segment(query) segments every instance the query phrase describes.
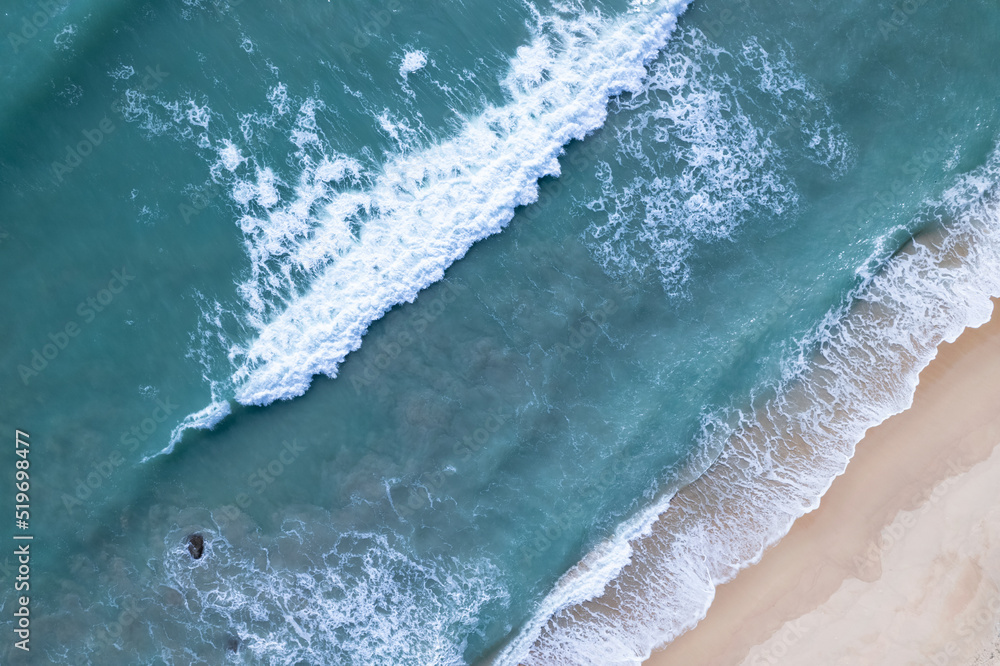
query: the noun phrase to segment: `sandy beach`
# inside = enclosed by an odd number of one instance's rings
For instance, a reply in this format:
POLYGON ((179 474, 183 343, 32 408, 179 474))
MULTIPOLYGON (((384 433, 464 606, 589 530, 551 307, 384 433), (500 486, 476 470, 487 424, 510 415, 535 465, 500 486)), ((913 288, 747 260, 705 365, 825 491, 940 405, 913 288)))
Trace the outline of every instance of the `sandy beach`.
POLYGON ((867 432, 846 472, 836 479, 817 510, 798 519, 789 534, 731 582, 720 586, 704 621, 645 662, 652 666, 711 666, 776 664, 797 666, 999 664, 998 625, 1000 618, 1000 403, 1000 316, 988 324, 965 332, 955 343, 940 346, 937 358, 923 371, 912 407, 867 432))

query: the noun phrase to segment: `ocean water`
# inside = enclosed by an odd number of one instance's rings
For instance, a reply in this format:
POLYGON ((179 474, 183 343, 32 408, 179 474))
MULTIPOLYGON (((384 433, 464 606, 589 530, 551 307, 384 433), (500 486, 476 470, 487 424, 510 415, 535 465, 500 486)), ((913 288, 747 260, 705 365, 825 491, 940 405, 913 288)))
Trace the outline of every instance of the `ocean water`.
MULTIPOLYGON (((5 526, 2 538, 31 535, 31 652, 3 642, 2 664, 634 664, 702 618, 715 590, 816 504, 867 429, 908 406, 919 373, 939 343, 987 320, 1000 290, 1000 7, 990 1, 881 3, 623 1, 413 4, 398 0, 276 3, 170 0, 160 3, 14 1, 0 19, 0 260, 3 268, 2 425, 10 446, 0 489, 14 510, 15 428, 30 434, 30 527, 5 526), (192 559, 186 538, 204 535, 204 557, 192 559)), ((11 546, 0 559, 3 623, 14 637, 17 563, 11 546)))

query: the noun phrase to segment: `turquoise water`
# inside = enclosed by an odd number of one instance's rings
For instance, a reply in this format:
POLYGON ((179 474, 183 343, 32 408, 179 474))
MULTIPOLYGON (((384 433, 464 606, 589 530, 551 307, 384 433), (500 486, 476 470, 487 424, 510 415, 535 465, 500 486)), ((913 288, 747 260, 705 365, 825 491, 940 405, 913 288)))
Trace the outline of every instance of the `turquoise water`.
MULTIPOLYGON (((4 268, 3 429, 31 437, 31 653, 4 643, 2 663, 184 664, 634 663, 701 617, 713 589, 810 508, 847 461, 865 428, 906 406, 919 368, 938 342, 989 316, 988 295, 1000 295, 996 207, 1000 9, 993 3, 792 3, 460 3, 432 8, 399 2, 295 3, 210 2, 33 4, 19 1, 3 15, 0 117, 0 253, 4 268), (774 453, 775 438, 749 436, 762 415, 815 446, 794 461, 774 453), (608 590, 618 614, 574 606, 608 590), (659 545, 639 548, 656 516, 669 527, 659 545), (946 240, 900 253, 914 235, 930 230, 946 240), (205 555, 194 561, 185 543, 192 532, 205 536, 205 555), (879 391, 857 389, 877 373, 879 391)), ((15 559, 6 555, 4 621, 13 629, 15 559)), ((13 499, 12 473, 4 475, 3 496, 13 499)))

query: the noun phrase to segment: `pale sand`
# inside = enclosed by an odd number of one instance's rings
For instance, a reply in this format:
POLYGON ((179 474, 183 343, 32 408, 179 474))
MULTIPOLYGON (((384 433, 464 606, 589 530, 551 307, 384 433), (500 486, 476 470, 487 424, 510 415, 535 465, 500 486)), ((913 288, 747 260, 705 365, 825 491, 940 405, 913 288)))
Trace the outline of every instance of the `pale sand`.
POLYGON ((645 662, 652 666, 715 666, 772 664, 794 666, 1000 664, 997 636, 1000 613, 1000 436, 1000 314, 988 324, 965 332, 956 343, 942 345, 937 357, 921 375, 913 407, 868 432, 844 474, 835 481, 815 511, 800 518, 786 537, 765 553, 759 563, 741 572, 732 582, 721 585, 704 621, 645 662))

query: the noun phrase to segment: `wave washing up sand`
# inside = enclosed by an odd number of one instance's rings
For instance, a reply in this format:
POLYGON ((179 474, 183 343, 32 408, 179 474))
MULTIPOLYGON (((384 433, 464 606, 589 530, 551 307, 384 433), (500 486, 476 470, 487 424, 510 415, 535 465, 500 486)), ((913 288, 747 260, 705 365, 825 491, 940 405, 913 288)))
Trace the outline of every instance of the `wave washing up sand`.
MULTIPOLYGON (((785 360, 783 380, 749 409, 711 415, 713 426, 695 448, 700 455, 663 495, 566 573, 524 626, 494 657, 495 663, 639 663, 655 648, 689 632, 717 598, 717 586, 730 580, 786 534, 796 519, 816 509, 834 478, 843 473, 867 430, 909 407, 921 371, 935 355, 938 345, 989 319, 990 298, 1000 295, 1000 247, 996 209, 997 155, 986 166, 959 182, 932 206, 939 228, 923 234, 862 282, 850 307, 836 308, 785 360)), ((237 182, 240 203, 267 202, 267 219, 245 215, 240 222, 251 252, 253 279, 240 285, 256 334, 248 346, 232 348, 234 400, 260 406, 303 394, 316 373, 335 377, 347 354, 357 349, 368 326, 395 304, 411 301, 477 241, 504 228, 518 207, 536 200, 538 178, 561 173, 557 159, 569 141, 583 138, 606 123, 606 100, 624 92, 649 93, 641 82, 650 59, 663 47, 684 4, 675 3, 645 24, 635 19, 609 24, 554 26, 567 45, 556 59, 539 43, 519 50, 506 83, 512 102, 466 124, 453 140, 390 160, 368 187, 333 196, 319 221, 302 217, 315 203, 309 191, 286 207, 278 206, 266 171, 254 183, 237 182), (289 299, 299 272, 309 276, 308 289, 289 299), (420 237, 399 234, 402 229, 420 230, 420 237), (594 31, 581 42, 575 31, 594 31), (544 149, 524 150, 525 141, 544 149), (364 226, 355 240, 353 227, 364 226)), ((360 164, 343 160, 319 164, 313 175, 320 181, 359 183, 360 164)), ((171 447, 187 427, 211 427, 229 411, 219 402, 178 426, 171 447)), ((428 65, 423 51, 409 51, 398 71, 404 79, 428 65)), ((768 314, 771 323, 797 306, 793 297, 768 314)), ((699 93, 711 98, 723 86, 721 77, 699 93)), ((907 663, 904 649, 883 657, 907 663)), ((774 75, 767 59, 760 70, 774 75)))
POLYGON ((969 334, 929 367, 942 344, 954 343, 966 328, 985 325, 1000 294, 1000 152, 994 152, 989 164, 956 184, 936 206, 938 227, 915 238, 861 288, 849 310, 834 312, 816 332, 820 352, 790 360, 786 381, 766 404, 739 418, 721 445, 705 447, 723 452, 699 478, 661 501, 654 515, 644 515, 610 557, 598 552, 564 577, 564 589, 580 590, 579 577, 606 574, 609 558, 624 564, 602 592, 579 602, 551 595, 551 616, 509 646, 498 663, 577 664, 640 663, 656 648, 677 641, 649 660, 648 664, 857 664, 992 663, 1000 617, 1000 528, 993 495, 1000 472, 1000 455, 989 456, 1000 440, 1000 375, 991 373, 1000 361, 998 324, 969 334), (882 456, 879 476, 864 467, 872 456, 882 456), (931 378, 912 405, 922 371, 931 378), (871 450, 850 468, 858 444, 871 450), (801 527, 779 542, 803 515, 801 527), (953 485, 955 498, 938 499, 953 485), (833 487, 825 508, 820 499, 833 487), (734 579, 731 590, 717 587, 734 579))
MULTIPOLYGON (((450 3, 350 2, 285 4, 184 0, 148 7, 108 0, 78 0, 38 27, 30 0, 0 17, 39 32, 0 77, 16 94, 1 104, 0 254, 17 252, 0 297, 18 318, 1 347, 10 369, 31 361, 39 372, 1 377, 2 420, 47 443, 32 452, 39 548, 32 558, 32 657, 55 663, 482 664, 938 664, 988 660, 996 625, 997 527, 991 492, 996 478, 997 324, 987 324, 1000 291, 1000 131, 994 53, 1000 53, 1000 6, 991 0, 915 4, 912 14, 871 3, 755 3, 725 0, 548 0, 450 3), (91 317, 78 308, 126 258, 137 280, 91 317), (178 407, 168 420, 149 416, 164 399, 178 407)), ((18 664, 8 642, 0 662, 18 664)))
POLYGON ((835 480, 815 511, 799 519, 788 534, 752 566, 718 588, 708 615, 693 629, 644 662, 652 666, 707 664, 755 666, 780 664, 985 666, 1000 663, 1000 511, 995 500, 1000 478, 1000 318, 995 317, 983 327, 966 331, 955 343, 945 343, 921 376, 911 408, 867 432, 844 474, 835 480))

